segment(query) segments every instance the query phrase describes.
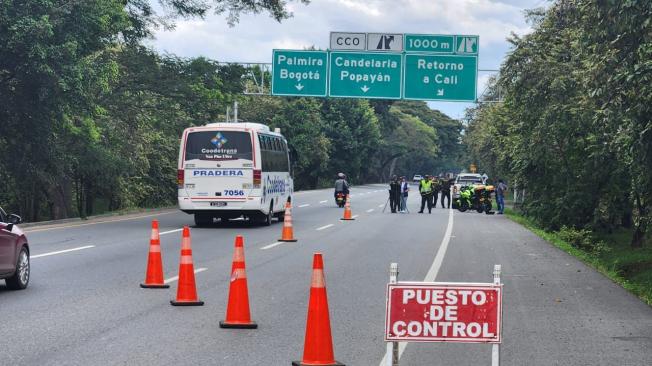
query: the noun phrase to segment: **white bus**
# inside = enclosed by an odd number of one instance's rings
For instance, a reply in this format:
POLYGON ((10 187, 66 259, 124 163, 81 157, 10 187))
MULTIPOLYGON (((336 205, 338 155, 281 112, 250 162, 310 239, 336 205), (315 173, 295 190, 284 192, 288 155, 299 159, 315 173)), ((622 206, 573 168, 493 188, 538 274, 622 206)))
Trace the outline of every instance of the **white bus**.
POLYGON ((181 140, 178 167, 178 203, 182 211, 193 215, 197 226, 212 224, 214 219, 226 220, 241 217, 266 225, 270 225, 275 215, 281 222, 284 218, 284 207, 287 200, 291 198, 293 191, 293 180, 291 176, 287 141, 278 130, 272 132, 267 125, 255 123, 212 123, 205 126, 188 128, 184 130, 181 140))

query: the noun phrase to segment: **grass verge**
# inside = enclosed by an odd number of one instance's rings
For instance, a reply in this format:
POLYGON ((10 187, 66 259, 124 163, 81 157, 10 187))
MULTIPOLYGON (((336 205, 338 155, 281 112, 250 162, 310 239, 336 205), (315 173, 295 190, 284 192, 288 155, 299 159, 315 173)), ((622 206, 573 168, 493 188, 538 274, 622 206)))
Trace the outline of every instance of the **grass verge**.
POLYGON ((599 238, 606 244, 607 250, 598 254, 593 254, 578 248, 565 241, 555 232, 546 231, 537 226, 533 221, 511 209, 507 208, 504 214, 515 222, 525 227, 540 237, 562 250, 574 256, 595 269, 637 296, 652 307, 652 245, 647 244, 643 249, 633 249, 628 245, 631 237, 631 231, 624 230, 617 231, 611 234, 598 234, 599 238))

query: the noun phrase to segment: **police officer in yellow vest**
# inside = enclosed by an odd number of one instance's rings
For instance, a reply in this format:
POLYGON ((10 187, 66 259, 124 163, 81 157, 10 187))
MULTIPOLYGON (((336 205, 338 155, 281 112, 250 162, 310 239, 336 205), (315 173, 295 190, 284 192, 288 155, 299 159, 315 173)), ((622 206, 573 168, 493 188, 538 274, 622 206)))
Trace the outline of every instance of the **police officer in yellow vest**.
POLYGON ((432 203, 433 197, 433 183, 429 175, 425 175, 424 179, 421 180, 419 184, 419 191, 421 195, 421 208, 419 213, 423 213, 425 207, 427 203, 429 213, 431 213, 433 202, 432 203))

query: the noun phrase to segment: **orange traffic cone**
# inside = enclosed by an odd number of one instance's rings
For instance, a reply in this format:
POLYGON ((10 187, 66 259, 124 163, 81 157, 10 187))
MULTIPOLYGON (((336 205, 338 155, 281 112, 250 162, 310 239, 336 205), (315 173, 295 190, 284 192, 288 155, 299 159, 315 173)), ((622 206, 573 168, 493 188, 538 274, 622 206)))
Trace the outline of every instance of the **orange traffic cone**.
POLYGON ((190 236, 190 231, 188 226, 184 226, 183 231, 181 250, 181 254, 179 270, 179 276, 176 300, 170 301, 171 304, 177 306, 200 306, 204 304, 204 301, 199 301, 197 296, 192 257, 191 241, 190 236))
POLYGON ((226 320, 218 322, 221 328, 240 328, 253 329, 257 328, 257 324, 251 320, 248 295, 247 278, 245 268, 244 243, 243 236, 237 235, 235 241, 235 248, 233 256, 229 293, 226 316, 226 320))
POLYGON ((303 357, 301 361, 293 361, 292 366, 307 366, 311 365, 332 366, 345 366, 341 363, 335 361, 332 342, 328 306, 327 295, 323 270, 323 259, 321 253, 315 253, 313 260, 313 268, 308 310, 303 357))
POLYGON ((286 203, 284 218, 284 221, 282 233, 282 238, 278 241, 285 242, 295 242, 298 240, 293 237, 293 226, 291 214, 291 204, 288 200, 286 203))
POLYGON ((352 214, 350 204, 350 197, 351 196, 347 195, 346 200, 344 214, 341 220, 345 220, 349 221, 351 220, 355 220, 352 216, 352 214))
POLYGON ((169 285, 165 284, 163 274, 160 241, 158 220, 154 219, 152 222, 152 227, 150 241, 149 251, 145 282, 139 286, 143 288, 169 288, 169 285))

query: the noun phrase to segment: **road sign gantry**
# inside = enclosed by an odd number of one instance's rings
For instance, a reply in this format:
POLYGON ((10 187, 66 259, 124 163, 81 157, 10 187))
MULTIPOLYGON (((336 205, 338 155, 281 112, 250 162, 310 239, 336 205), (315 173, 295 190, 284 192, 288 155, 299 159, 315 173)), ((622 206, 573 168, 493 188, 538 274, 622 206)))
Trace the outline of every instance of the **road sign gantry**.
POLYGON ((432 100, 472 102, 476 100, 478 65, 479 36, 472 35, 399 34, 331 32, 331 48, 336 47, 341 50, 314 51, 308 50, 274 50, 273 57, 272 95, 386 99, 432 100))

